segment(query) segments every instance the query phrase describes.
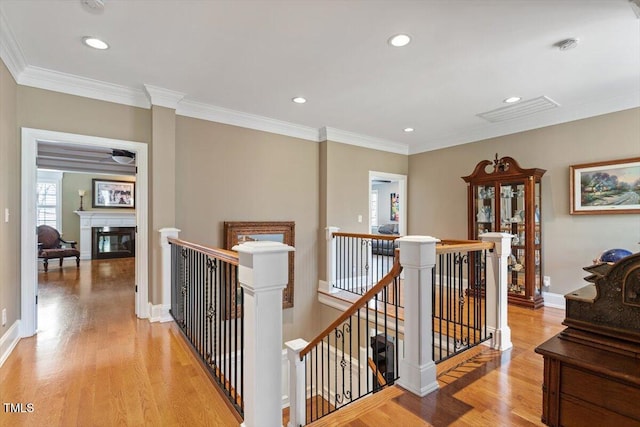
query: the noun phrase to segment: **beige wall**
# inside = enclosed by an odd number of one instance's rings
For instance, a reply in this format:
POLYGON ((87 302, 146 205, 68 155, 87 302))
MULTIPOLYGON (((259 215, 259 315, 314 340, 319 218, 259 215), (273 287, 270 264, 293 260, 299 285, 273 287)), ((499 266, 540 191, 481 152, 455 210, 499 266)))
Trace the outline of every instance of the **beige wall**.
POLYGON ((325 172, 327 181, 326 200, 326 211, 327 225, 340 227, 343 231, 360 232, 368 233, 369 203, 369 171, 376 171, 404 175, 408 175, 408 156, 396 154, 328 141, 326 145, 326 151, 327 163, 325 172), (362 223, 358 223, 358 215, 362 215, 362 223))
POLYGON ((178 116, 176 123, 176 216, 181 238, 217 247, 223 245, 223 221, 295 221, 295 275, 294 308, 284 310, 284 339, 311 338, 318 327, 314 324, 316 309, 317 272, 318 188, 318 172, 319 158, 318 143, 279 135, 178 116))
POLYGON ((113 103, 24 86, 18 86, 18 126, 55 131, 149 143, 151 139, 151 119, 150 110, 113 103))
MULTIPOLYGON (((78 242, 78 248, 80 248, 80 218, 74 211, 78 210, 80 202, 78 190, 82 189, 87 192, 83 199, 83 206, 85 211, 113 211, 113 209, 96 208, 92 208, 92 179, 104 179, 124 181, 135 181, 135 176, 101 175, 84 173, 68 172, 64 172, 62 182, 62 218, 61 231, 65 240, 72 240, 78 242)), ((118 212, 135 212, 135 209, 117 209, 118 212)))
POLYGON ((543 259, 544 275, 552 277, 549 292, 563 295, 586 284, 582 279, 587 275, 582 269, 605 249, 622 247, 637 253, 640 248, 640 215, 569 215, 569 165, 640 156, 640 108, 624 111, 454 147, 409 156, 409 233, 414 234, 425 234, 443 238, 467 238, 466 211, 466 185, 460 177, 470 174, 479 160, 493 160, 495 154, 514 157, 524 169, 535 167, 548 170, 542 179, 543 259))
POLYGON ((20 316, 20 203, 20 157, 18 129, 16 125, 17 107, 17 84, 2 61, 0 61, 0 309, 7 309, 7 323, 0 327, 1 338, 20 316), (5 208, 9 210, 9 222, 4 221, 5 208))
POLYGON ((375 150, 329 141, 325 141, 320 144, 321 156, 320 182, 321 180, 320 203, 322 211, 319 216, 323 219, 319 232, 320 249, 319 266, 319 276, 323 281, 326 277, 325 249, 326 245, 325 228, 329 226, 339 227, 342 232, 368 233, 369 213, 369 172, 374 171, 404 175, 408 175, 408 156, 375 150), (362 223, 358 222, 358 215, 362 215, 362 223))
MULTIPOLYGON (((320 181, 322 190, 319 195, 322 211, 319 216, 325 221, 320 223, 318 235, 319 248, 318 265, 319 272, 318 277, 322 280, 326 280, 326 246, 325 227, 330 226, 335 226, 346 232, 369 233, 368 227, 369 209, 369 171, 376 171, 404 175, 408 175, 408 156, 364 148, 330 141, 326 141, 320 144, 321 158, 320 181), (358 215, 362 215, 362 222, 358 223, 358 215)), ((339 315, 338 311, 323 305, 320 312, 319 323, 325 327, 339 315)))

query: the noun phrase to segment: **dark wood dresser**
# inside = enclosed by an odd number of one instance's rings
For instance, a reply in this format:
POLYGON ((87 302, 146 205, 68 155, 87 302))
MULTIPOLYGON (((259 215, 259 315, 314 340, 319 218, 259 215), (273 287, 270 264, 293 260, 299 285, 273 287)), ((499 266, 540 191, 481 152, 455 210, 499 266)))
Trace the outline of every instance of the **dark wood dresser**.
POLYGON ((565 296, 567 309, 564 323, 568 328, 538 347, 535 351, 544 357, 544 372, 542 422, 551 426, 640 426, 640 254, 634 254, 612 265, 603 264, 584 268, 593 274, 585 279, 593 284, 565 296))

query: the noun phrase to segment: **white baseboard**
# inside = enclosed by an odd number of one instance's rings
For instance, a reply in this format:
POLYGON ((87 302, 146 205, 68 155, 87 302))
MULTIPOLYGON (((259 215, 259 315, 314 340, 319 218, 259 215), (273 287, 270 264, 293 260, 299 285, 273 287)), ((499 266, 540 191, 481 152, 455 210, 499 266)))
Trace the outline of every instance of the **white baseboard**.
POLYGON ((164 305, 160 304, 156 305, 149 303, 149 314, 150 312, 149 321, 152 322, 169 322, 173 320, 173 319, 169 312, 171 307, 169 304, 164 305))
POLYGON ((1 367, 13 350, 21 338, 20 331, 20 320, 16 320, 14 323, 0 339, 0 365, 1 367))
POLYGON ((565 310, 565 300, 564 295, 552 293, 543 292, 544 304, 545 307, 556 308, 565 310))

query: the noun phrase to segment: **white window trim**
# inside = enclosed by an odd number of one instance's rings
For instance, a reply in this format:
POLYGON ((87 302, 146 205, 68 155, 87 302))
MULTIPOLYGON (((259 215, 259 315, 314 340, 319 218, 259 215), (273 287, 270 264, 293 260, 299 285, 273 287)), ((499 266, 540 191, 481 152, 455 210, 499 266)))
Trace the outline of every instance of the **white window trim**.
MULTIPOLYGON (((62 235, 62 186, 63 172, 47 170, 40 170, 40 168, 37 172, 37 182, 45 182, 52 183, 56 184, 56 228, 62 235)), ((38 206, 36 203, 36 208, 38 206)))

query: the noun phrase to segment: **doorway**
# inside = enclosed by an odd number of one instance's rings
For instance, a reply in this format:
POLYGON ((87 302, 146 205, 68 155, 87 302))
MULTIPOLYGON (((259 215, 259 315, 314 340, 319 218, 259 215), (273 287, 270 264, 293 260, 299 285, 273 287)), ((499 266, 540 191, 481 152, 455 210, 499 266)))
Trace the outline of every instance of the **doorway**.
POLYGON ((407 231, 406 221, 407 203, 406 197, 407 179, 406 175, 402 175, 375 171, 369 171, 369 229, 371 233, 376 234, 379 226, 390 226, 394 232, 402 236, 406 235, 407 231))
POLYGON ((21 336, 25 337, 34 335, 37 330, 37 293, 38 289, 37 260, 35 253, 37 246, 36 221, 36 195, 37 171, 36 160, 38 143, 61 144, 99 147, 124 150, 135 153, 137 168, 135 200, 136 212, 137 235, 135 253, 135 281, 137 290, 135 296, 135 313, 138 318, 149 318, 148 258, 148 148, 146 143, 27 128, 22 128, 21 175, 21 192, 22 196, 21 207, 22 220, 21 225, 21 336))

